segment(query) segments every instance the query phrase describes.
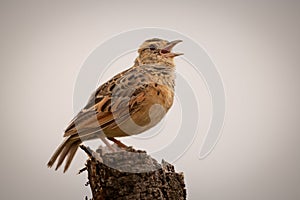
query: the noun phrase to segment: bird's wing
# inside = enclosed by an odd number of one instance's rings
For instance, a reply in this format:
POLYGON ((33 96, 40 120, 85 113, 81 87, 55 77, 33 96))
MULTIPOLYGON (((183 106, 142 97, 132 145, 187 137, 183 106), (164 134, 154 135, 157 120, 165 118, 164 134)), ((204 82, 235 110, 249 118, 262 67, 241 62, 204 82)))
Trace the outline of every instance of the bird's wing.
POLYGON ((138 110, 138 106, 144 99, 145 93, 144 89, 149 86, 149 79, 146 74, 134 68, 131 68, 115 76, 110 80, 99 87, 91 96, 86 105, 73 119, 65 131, 64 137, 79 133, 80 132, 90 132, 95 129, 100 127, 103 129, 109 125, 111 125, 117 121, 118 124, 127 119, 130 115, 138 110))

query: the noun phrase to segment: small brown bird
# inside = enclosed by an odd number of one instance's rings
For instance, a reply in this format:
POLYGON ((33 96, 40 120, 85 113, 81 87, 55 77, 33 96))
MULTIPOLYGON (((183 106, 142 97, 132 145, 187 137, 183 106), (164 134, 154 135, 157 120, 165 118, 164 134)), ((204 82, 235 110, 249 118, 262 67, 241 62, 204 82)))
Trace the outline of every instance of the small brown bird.
POLYGON ((74 118, 65 131, 64 137, 66 137, 65 141, 60 145, 53 155, 48 163, 48 167, 52 167, 58 157, 56 171, 66 158, 66 163, 64 168, 64 172, 68 169, 73 158, 80 144, 84 141, 99 138, 107 145, 110 145, 105 138, 107 138, 121 147, 126 147, 124 144, 114 138, 138 134, 147 130, 159 123, 173 104, 175 77, 175 66, 173 58, 183 54, 171 52, 172 48, 182 40, 168 41, 155 38, 145 41, 140 47, 138 51, 139 54, 132 67, 118 74, 98 88, 91 96, 87 104, 74 118))

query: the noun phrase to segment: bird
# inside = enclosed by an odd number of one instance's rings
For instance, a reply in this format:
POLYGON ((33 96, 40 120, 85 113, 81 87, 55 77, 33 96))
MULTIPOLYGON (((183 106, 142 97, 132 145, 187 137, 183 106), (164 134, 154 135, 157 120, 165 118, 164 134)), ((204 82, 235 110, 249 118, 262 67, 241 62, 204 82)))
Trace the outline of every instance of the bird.
POLYGON ((47 164, 50 169, 57 160, 56 171, 62 164, 65 160, 64 172, 67 171, 78 148, 83 141, 91 140, 99 138, 108 146, 111 146, 107 139, 112 141, 122 148, 127 146, 115 138, 139 134, 155 126, 161 121, 173 104, 175 83, 175 67, 174 58, 184 54, 172 52, 173 47, 183 40, 178 40, 170 41, 158 38, 152 38, 145 41, 141 44, 137 51, 138 55, 135 60, 133 66, 114 76, 95 90, 89 98, 87 103, 71 121, 65 130, 63 137, 66 138, 56 150, 47 164))

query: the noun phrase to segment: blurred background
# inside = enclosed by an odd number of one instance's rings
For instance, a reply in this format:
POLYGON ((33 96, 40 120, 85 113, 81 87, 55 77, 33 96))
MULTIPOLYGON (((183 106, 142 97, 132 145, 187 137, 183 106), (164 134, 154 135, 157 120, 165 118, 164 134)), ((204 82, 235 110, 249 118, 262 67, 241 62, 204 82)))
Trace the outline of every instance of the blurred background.
MULTIPOLYGON (((155 1, 97 1, 93 0, 51 1, 31 1, 1 0, 0 5, 0 25, 1 29, 0 46, 1 136, 1 178, 0 199, 83 199, 87 196, 91 197, 90 188, 83 185, 87 182, 87 174, 75 175, 85 164, 86 155, 79 150, 70 170, 65 174, 47 168, 46 163, 55 149, 61 142, 64 129, 75 114, 72 106, 74 86, 79 72, 83 63, 93 50, 108 38, 121 32, 142 27, 159 27, 175 30, 192 38, 204 47, 217 67, 224 83, 226 95, 226 116, 221 138, 212 153, 203 160, 199 160, 199 151, 205 133, 196 136, 191 146, 182 157, 173 163, 178 171, 184 171, 188 193, 188 200, 238 200, 270 200, 284 199, 295 200, 300 199, 300 163, 299 134, 300 70, 299 65, 300 5, 299 1, 230 1, 155 1)), ((114 74, 122 70, 114 67, 110 73, 114 74)), ((210 100, 205 97, 202 103, 205 108, 205 102, 210 100)), ((204 122, 208 122, 210 117, 204 116, 204 122)), ((125 58, 124 65, 130 65, 125 58)))

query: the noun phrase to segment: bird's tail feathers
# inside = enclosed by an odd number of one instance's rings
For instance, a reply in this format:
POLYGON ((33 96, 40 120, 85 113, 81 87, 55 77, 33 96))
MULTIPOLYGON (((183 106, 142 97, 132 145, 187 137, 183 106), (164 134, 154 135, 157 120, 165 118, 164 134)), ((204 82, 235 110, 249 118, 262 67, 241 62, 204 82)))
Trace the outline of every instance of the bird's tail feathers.
POLYGON ((64 173, 68 169, 75 154, 78 148, 81 143, 81 140, 79 136, 77 135, 73 135, 69 137, 60 145, 52 156, 47 165, 50 169, 58 158, 58 160, 55 171, 56 170, 62 165, 62 164, 65 159, 66 159, 66 163, 64 169, 64 173))

